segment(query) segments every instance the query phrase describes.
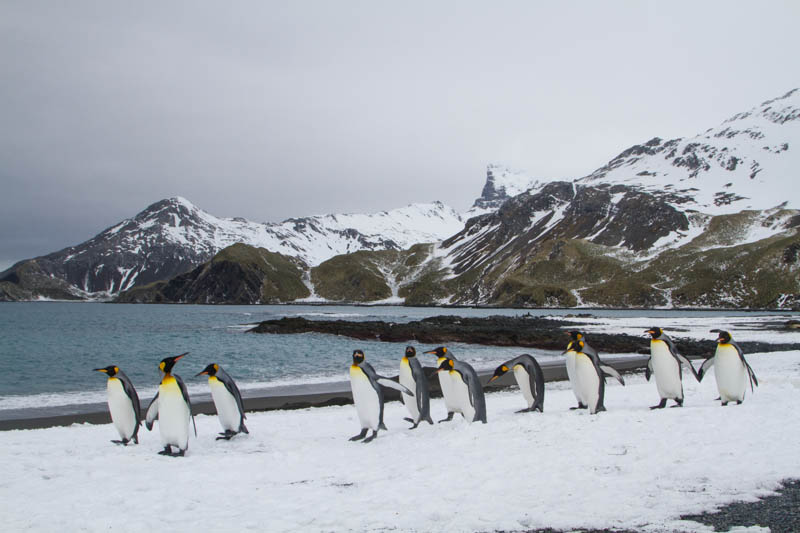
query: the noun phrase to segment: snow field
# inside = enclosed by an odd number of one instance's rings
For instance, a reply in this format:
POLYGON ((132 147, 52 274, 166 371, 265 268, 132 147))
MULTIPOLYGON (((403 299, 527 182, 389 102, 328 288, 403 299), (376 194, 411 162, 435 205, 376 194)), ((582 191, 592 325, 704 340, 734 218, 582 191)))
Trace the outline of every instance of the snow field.
MULTIPOLYGON (((712 531, 703 525, 678 521, 679 514, 707 511, 732 500, 750 500, 774 490, 782 479, 800 476, 797 445, 800 440, 800 351, 747 355, 762 385, 739 406, 720 407, 713 375, 700 384, 684 376, 686 408, 651 411, 647 407, 659 401, 654 382, 647 383, 642 376, 628 376, 625 389, 608 380, 605 412, 595 416, 567 409, 576 402, 566 383, 547 384, 545 413, 514 414, 525 404, 518 390, 487 394, 488 424, 467 424, 462 420, 407 430, 405 406, 397 402, 386 404, 385 420, 389 429, 369 444, 347 442, 359 429, 356 409, 348 406, 249 414, 247 424, 252 434, 238 436, 229 442, 213 440, 220 428, 215 416, 197 416, 198 438, 191 437, 187 458, 159 457, 159 435, 141 429, 139 446, 120 447, 108 442, 117 436, 112 425, 78 425, 38 430, 0 432, 0 513, 7 531, 40 530, 152 530, 367 531, 389 529, 405 531, 484 531, 552 528, 611 527, 650 531, 712 531)), ((442 399, 431 400, 434 420, 445 416, 442 399)))

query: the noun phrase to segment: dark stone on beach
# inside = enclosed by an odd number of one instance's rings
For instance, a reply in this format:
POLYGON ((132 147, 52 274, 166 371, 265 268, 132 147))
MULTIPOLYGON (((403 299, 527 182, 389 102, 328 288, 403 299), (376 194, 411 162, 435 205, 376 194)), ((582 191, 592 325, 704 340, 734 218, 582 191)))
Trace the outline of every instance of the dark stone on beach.
MULTIPOLYGON (((724 506, 714 512, 691 515, 682 515, 680 519, 704 524, 713 527, 715 531, 728 531, 734 527, 748 527, 753 526, 768 527, 772 533, 794 533, 800 531, 800 513, 796 510, 800 509, 800 480, 786 480, 777 491, 777 494, 764 497, 755 502, 735 502, 724 506)), ((582 529, 580 533, 632 533, 632 530, 606 529, 582 529)), ((527 530, 523 533, 563 533, 563 530, 548 528, 527 530)), ((493 533, 507 533, 504 531, 497 531, 493 533)))
MULTIPOLYGON (((311 332, 346 336, 356 339, 389 342, 415 342, 431 345, 446 345, 450 343, 463 343, 498 346, 514 346, 550 350, 563 350, 569 341, 564 331, 581 329, 582 324, 553 318, 494 316, 482 318, 467 318, 455 316, 436 316, 406 323, 395 323, 380 321, 310 320, 300 317, 285 318, 261 322, 249 331, 256 333, 289 334, 311 332)), ((643 333, 641 337, 622 334, 587 333, 587 341, 600 352, 605 354, 626 353, 649 354, 649 338, 643 333)), ((716 343, 712 340, 701 341, 675 338, 676 344, 683 355, 695 357, 708 357, 714 353, 716 343)), ((800 344, 777 344, 758 342, 739 342, 745 353, 781 351, 800 349, 800 344)))
POLYGON ((768 527, 772 533, 787 533, 800 531, 800 480, 787 480, 782 483, 782 487, 777 490, 777 494, 764 497, 755 502, 735 502, 724 506, 715 512, 681 516, 681 520, 689 520, 705 524, 714 527, 715 531, 727 531, 736 526, 742 527, 755 526, 768 527))

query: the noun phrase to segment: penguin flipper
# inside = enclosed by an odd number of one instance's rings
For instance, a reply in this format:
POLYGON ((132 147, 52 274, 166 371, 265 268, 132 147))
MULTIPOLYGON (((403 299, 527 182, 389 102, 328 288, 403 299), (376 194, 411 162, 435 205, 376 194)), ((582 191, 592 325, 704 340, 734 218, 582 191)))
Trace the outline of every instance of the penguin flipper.
POLYGON ((758 386, 758 382, 756 376, 754 372, 748 363, 745 362, 745 364, 748 374, 750 380, 751 388, 751 392, 754 392, 753 385, 758 386))
POLYGON ((189 411, 192 421, 195 436, 197 437, 196 423, 189 396, 188 390, 185 384, 182 379, 176 374, 172 374, 178 384, 182 394, 183 398, 189 409, 189 411))
POLYGON ((646 381, 650 381, 651 376, 653 372, 652 363, 652 355, 648 360, 645 370, 645 375, 646 381))
POLYGON ((221 381, 227 390, 234 398, 242 418, 246 418, 241 394, 234 380, 226 373, 223 371, 217 373, 217 379, 221 381))
POLYGON ((141 409, 140 400, 136 391, 130 379, 122 372, 118 372, 117 376, 121 381, 125 394, 130 398, 135 413, 136 425, 137 430, 141 423, 141 409))
POLYGON ((376 376, 376 382, 381 385, 388 388, 394 389, 413 397, 415 396, 415 393, 408 389, 408 388, 393 380, 382 376, 376 376))
POLYGON ((702 381, 703 378, 708 371, 713 365, 715 361, 715 356, 711 356, 702 363, 700 370, 698 374, 698 381, 702 381))
POLYGON ((149 404, 146 414, 145 424, 148 431, 152 430, 154 422, 158 417, 158 401, 159 395, 157 392, 156 394, 149 404))
POLYGON ((615 378, 620 384, 624 386, 625 382, 623 378, 619 372, 615 369, 609 365, 601 364, 599 367, 606 376, 615 378))
POLYGON ((751 387, 751 392, 754 392, 753 385, 758 386, 758 383, 754 373, 748 362, 745 359, 742 351, 740 347, 734 342, 730 342, 736 349, 742 363, 745 367, 750 381, 751 387))
POLYGON ((693 376, 699 381, 700 381, 699 375, 697 371, 692 364, 689 359, 682 355, 674 351, 673 354, 678 361, 686 366, 688 366, 691 371, 693 376))

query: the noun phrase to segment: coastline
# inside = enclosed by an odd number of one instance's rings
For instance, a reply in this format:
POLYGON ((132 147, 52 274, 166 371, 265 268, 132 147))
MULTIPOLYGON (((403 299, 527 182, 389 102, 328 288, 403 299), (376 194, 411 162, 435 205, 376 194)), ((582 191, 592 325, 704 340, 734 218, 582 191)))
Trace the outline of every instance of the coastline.
MULTIPOLYGON (((243 401, 246 412, 300 409, 352 404, 352 398, 349 381, 332 382, 247 389, 242 391, 243 401)), ((36 429, 77 424, 110 424, 111 419, 105 402, 0 410, 0 431, 36 429)), ((619 358, 611 357, 603 359, 624 374, 635 372, 645 368, 648 356, 619 358)), ((550 361, 540 363, 546 382, 567 380, 565 363, 561 361, 550 361)), ((500 391, 515 385, 513 375, 508 373, 488 386, 485 386, 493 374, 488 371, 478 373, 486 392, 500 391)), ((210 393, 194 395, 192 402, 193 414, 216 414, 210 393)), ((426 367, 432 397, 441 397, 438 380, 432 378, 434 367, 426 367)), ((387 402, 400 401, 400 392, 384 388, 384 395, 387 402)), ((150 399, 142 399, 143 416, 150 399)))

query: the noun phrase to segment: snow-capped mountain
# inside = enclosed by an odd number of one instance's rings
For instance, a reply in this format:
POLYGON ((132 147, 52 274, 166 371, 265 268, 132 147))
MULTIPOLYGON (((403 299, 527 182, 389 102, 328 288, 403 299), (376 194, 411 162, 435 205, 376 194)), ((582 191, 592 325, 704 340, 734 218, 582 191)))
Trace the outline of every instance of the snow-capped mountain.
POLYGON ((465 220, 477 216, 495 211, 506 201, 511 198, 547 182, 548 180, 532 178, 528 173, 510 168, 499 164, 494 163, 487 166, 486 181, 480 197, 476 199, 473 205, 464 215, 465 220))
POLYGON ((406 287, 407 301, 507 305, 670 305, 791 306, 800 301, 800 237, 800 200, 791 192, 800 171, 800 91, 794 90, 766 102, 694 137, 663 142, 659 138, 631 147, 588 176, 571 181, 526 179, 523 173, 503 173, 490 166, 485 194, 475 205, 491 205, 498 175, 512 175, 511 184, 530 184, 530 189, 503 202, 499 209, 468 220, 464 230, 435 246, 416 290, 412 282, 406 287))
MULTIPOLYGON (((109 228, 84 243, 33 260, 42 274, 68 283, 77 297, 113 295, 137 285, 170 278, 187 271, 208 260, 221 250, 235 243, 243 243, 296 258, 309 266, 314 266, 334 256, 362 250, 401 250, 419 242, 434 242, 444 239, 463 228, 462 218, 456 211, 440 202, 410 205, 398 209, 372 214, 338 214, 289 219, 279 223, 258 223, 239 218, 220 218, 204 211, 183 198, 178 197, 158 201, 136 215, 109 228)), ((4 275, 17 270, 18 264, 4 275)))
POLYGON ((234 294, 242 302, 288 301, 309 298, 315 301, 391 301, 396 303, 531 306, 611 305, 620 306, 800 307, 800 201, 792 193, 800 165, 800 91, 793 90, 690 138, 666 141, 656 138, 626 150, 589 175, 571 181, 537 178, 497 165, 489 165, 483 193, 463 216, 441 203, 411 205, 401 209, 370 215, 324 215, 268 224, 214 217, 181 198, 164 200, 78 246, 16 265, 0 275, 0 299, 28 299, 32 297, 80 297, 115 294, 136 286, 126 301, 228 302, 234 294), (141 285, 158 280, 164 281, 156 287, 141 285), (229 249, 236 242, 252 247, 229 249))
POLYGON ((800 175, 800 96, 800 90, 795 89, 780 97, 769 100, 746 112, 738 113, 716 127, 690 138, 681 138, 665 141, 656 137, 645 143, 631 147, 578 183, 590 185, 605 184, 623 184, 646 191, 673 204, 711 214, 735 213, 745 209, 768 209, 782 204, 790 208, 800 208, 800 199, 788 193, 800 175))

